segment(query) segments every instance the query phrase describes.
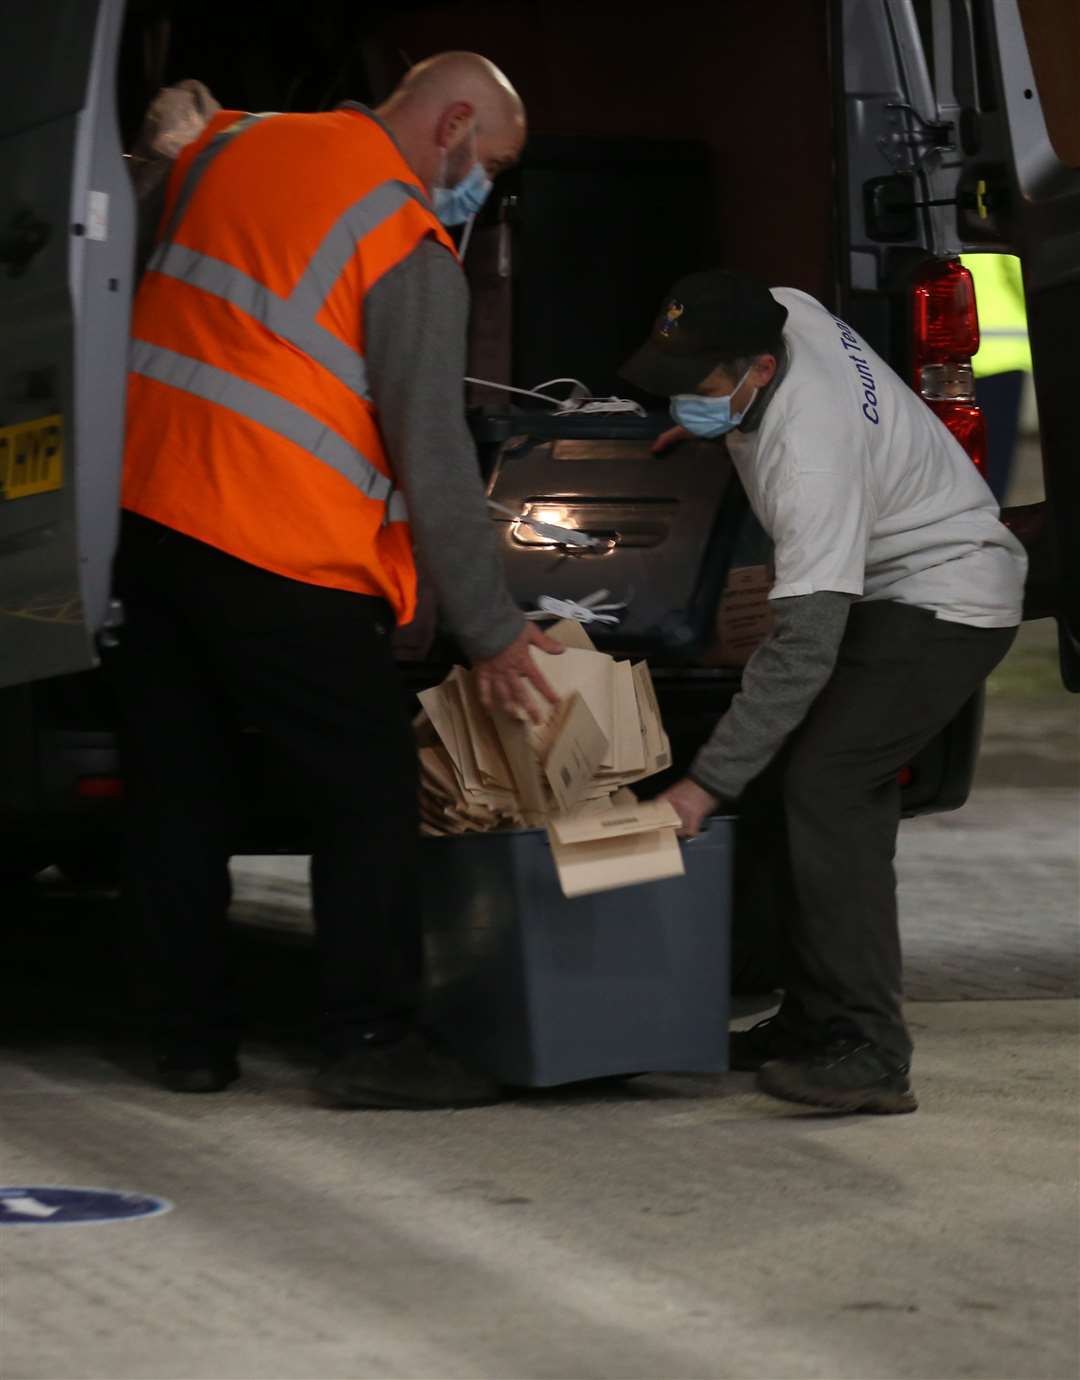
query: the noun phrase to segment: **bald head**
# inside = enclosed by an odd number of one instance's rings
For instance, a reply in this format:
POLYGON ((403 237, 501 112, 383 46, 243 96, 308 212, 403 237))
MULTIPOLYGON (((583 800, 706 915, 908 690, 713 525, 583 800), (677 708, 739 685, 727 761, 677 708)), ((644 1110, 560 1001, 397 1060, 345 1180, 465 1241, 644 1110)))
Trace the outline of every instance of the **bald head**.
POLYGON ((526 138, 526 118, 523 103, 506 76, 488 59, 470 52, 447 52, 430 58, 413 67, 377 112, 392 131, 414 171, 429 188, 442 173, 451 184, 465 175, 472 162, 478 159, 492 178, 518 161, 526 138))
POLYGON ((525 113, 521 100, 506 76, 489 60, 478 54, 467 52, 446 52, 427 59, 410 69, 388 101, 386 105, 413 103, 431 110, 440 111, 449 105, 460 102, 473 105, 480 119, 486 122, 524 125, 525 113))

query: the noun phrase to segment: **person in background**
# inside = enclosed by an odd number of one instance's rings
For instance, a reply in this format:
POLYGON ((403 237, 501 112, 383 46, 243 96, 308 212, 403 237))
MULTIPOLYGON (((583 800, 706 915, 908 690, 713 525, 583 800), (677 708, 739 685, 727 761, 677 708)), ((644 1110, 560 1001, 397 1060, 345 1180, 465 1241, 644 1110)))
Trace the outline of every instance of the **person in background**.
POLYGON ((468 290, 447 228, 475 215, 497 174, 517 161, 527 132, 523 104, 503 74, 479 54, 446 53, 417 66, 377 112, 350 103, 330 113, 253 115, 220 110, 181 154, 169 180, 162 223, 134 305, 117 589, 127 616, 118 661, 130 803, 132 895, 149 943, 155 1052, 160 1080, 177 1092, 217 1092, 239 1076, 237 1019, 226 953, 229 851, 237 829, 233 750, 238 730, 254 726, 291 766, 313 838, 311 873, 325 1061, 316 1086, 337 1103, 353 1106, 446 1106, 488 1101, 499 1089, 436 1045, 416 1026, 421 973, 416 746, 390 647, 394 623, 408 623, 416 605, 415 545, 451 629, 475 667, 484 702, 523 712, 529 682, 554 699, 529 649, 562 650, 524 621, 507 588, 463 409, 468 290))
POLYGON ((975 287, 980 333, 980 347, 973 360, 976 398, 987 423, 987 456, 986 479, 999 505, 1005 504, 1016 447, 1025 379, 1031 373, 1032 365, 1027 328, 1026 304, 1019 258, 1010 255, 982 253, 962 256, 961 262, 971 272, 975 287))
POLYGON ((1001 523, 993 496, 966 453, 928 407, 848 325, 807 294, 786 287, 769 290, 743 274, 715 271, 692 275, 671 288, 648 340, 621 370, 634 385, 670 399, 677 427, 658 441, 660 451, 685 435, 725 440, 756 517, 774 542, 773 631, 749 660, 739 691, 682 780, 665 791, 690 837, 716 809, 731 810, 753 781, 777 764, 793 893, 784 941, 784 997, 778 1014, 731 1039, 731 1067, 757 1070, 759 1087, 776 1097, 846 1112, 910 1113, 918 1106, 908 1077, 913 1043, 903 1018, 901 957, 893 860, 900 817, 899 771, 952 719, 1006 653, 1020 621, 1026 560, 1022 546, 1001 523))

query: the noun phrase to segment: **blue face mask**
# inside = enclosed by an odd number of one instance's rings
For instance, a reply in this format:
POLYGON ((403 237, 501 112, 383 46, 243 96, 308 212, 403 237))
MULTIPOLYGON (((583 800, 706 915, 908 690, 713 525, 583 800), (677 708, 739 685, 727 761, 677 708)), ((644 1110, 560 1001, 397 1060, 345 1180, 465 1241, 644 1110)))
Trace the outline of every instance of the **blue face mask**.
POLYGON ((755 387, 747 406, 737 413, 730 412, 732 399, 749 375, 749 368, 736 385, 731 394, 718 397, 707 397, 697 394, 681 394, 672 397, 670 409, 673 419, 693 435, 707 439, 715 439, 732 431, 742 422, 757 396, 758 391, 755 387))
MULTIPOLYGON (((446 150, 443 154, 443 171, 438 184, 433 191, 433 204, 436 214, 442 223, 448 226, 464 224, 477 214, 486 202, 493 184, 481 162, 475 161, 466 176, 452 187, 442 186, 445 176, 446 150)), ((473 137, 475 143, 475 131, 473 137)))

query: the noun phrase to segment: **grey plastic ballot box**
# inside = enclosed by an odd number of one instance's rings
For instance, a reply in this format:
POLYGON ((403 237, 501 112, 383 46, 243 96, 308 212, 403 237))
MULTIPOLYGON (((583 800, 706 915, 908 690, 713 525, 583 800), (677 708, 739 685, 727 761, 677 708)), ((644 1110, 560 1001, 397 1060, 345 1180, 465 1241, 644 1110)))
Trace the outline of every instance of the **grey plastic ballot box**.
POLYGON ((727 1069, 734 820, 718 817, 698 839, 681 844, 687 875, 567 900, 561 892, 545 830, 526 830, 423 840, 422 876, 428 969, 428 1016, 438 1033, 462 1056, 510 1086, 545 1087, 609 1075, 651 1072, 713 1072, 727 1069))

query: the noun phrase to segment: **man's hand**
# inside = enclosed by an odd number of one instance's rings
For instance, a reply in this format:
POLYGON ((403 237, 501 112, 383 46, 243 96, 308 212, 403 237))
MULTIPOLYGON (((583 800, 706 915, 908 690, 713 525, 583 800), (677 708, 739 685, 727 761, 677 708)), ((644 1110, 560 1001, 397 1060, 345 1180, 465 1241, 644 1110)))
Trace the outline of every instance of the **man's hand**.
POLYGON ((661 454, 676 444, 691 438, 692 433, 682 426, 676 425, 663 433, 655 440, 651 448, 652 454, 661 454))
POLYGON ((536 665, 529 650, 532 645, 547 653, 560 654, 565 650, 564 646, 544 634, 532 623, 526 623, 522 633, 508 646, 494 657, 475 663, 474 668, 481 701, 489 711, 496 707, 519 719, 529 716, 536 723, 544 722, 540 709, 526 687, 530 684, 554 706, 560 699, 536 665))
POLYGON ((684 778, 661 794, 658 799, 669 801, 680 817, 681 827, 678 832, 681 837, 692 838, 698 836, 704 819, 717 808, 720 800, 688 778, 684 778))

